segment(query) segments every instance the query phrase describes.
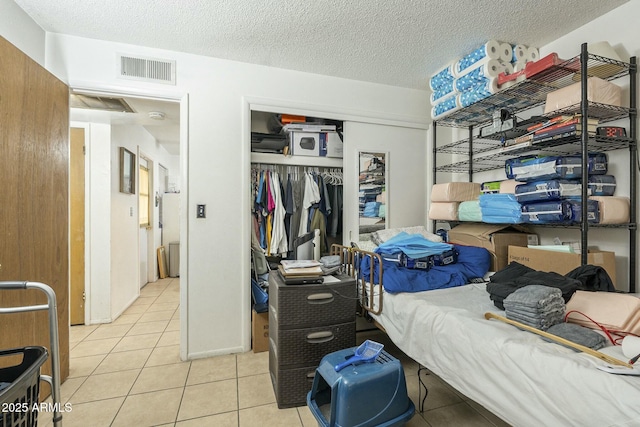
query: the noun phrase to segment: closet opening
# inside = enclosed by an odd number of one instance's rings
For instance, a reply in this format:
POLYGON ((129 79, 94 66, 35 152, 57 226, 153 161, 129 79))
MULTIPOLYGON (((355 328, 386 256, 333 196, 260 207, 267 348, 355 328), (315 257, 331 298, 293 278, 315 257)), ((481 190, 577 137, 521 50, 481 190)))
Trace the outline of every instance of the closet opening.
POLYGON ((282 261, 303 260, 320 261, 322 257, 328 255, 332 244, 343 244, 343 121, 279 113, 251 110, 251 165, 250 169, 251 201, 251 268, 252 348, 254 352, 269 351, 268 327, 268 277, 270 271, 280 269, 282 261))

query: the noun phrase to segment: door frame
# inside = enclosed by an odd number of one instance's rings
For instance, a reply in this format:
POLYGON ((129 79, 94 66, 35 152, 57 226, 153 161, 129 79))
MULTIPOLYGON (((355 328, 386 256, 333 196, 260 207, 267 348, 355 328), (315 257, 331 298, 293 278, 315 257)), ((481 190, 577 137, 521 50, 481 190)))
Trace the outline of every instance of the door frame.
MULTIPOLYGON (((112 85, 107 85, 97 82, 76 81, 72 80, 68 82, 69 89, 73 90, 106 96, 128 96, 176 102, 180 102, 180 174, 182 193, 180 205, 181 210, 186 212, 189 204, 189 131, 189 96, 187 92, 168 89, 155 89, 139 90, 112 85)), ((180 221, 180 240, 185 243, 180 245, 180 356, 182 360, 187 360, 188 339, 188 297, 189 278, 187 265, 188 255, 188 220, 187 215, 182 215, 180 221)), ((85 242, 85 291, 86 295, 85 306, 85 324, 89 324, 91 307, 96 304, 100 304, 99 300, 93 302, 94 297, 89 279, 93 268, 98 268, 91 263, 91 237, 90 218, 88 215, 85 220, 86 229, 85 242)), ((89 172, 90 166, 85 168, 85 178, 89 172)), ((86 201, 90 198, 90 192, 86 190, 86 201)), ((87 144, 87 154, 91 148, 87 144)), ((85 122, 85 128, 90 127, 85 122)), ((85 140, 90 139, 90 137, 85 136, 85 140)))

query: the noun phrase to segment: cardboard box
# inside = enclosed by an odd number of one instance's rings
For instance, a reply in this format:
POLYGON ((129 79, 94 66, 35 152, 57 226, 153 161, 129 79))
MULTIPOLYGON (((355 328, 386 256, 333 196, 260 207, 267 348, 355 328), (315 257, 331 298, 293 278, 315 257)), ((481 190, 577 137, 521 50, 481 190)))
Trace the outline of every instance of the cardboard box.
POLYGON ((259 313, 252 309, 252 347, 254 353, 268 351, 269 347, 269 312, 259 313))
POLYGON ((328 157, 341 158, 343 157, 343 142, 337 132, 326 132, 320 134, 321 151, 320 155, 328 157))
POLYGON ((452 243, 471 246, 485 247, 492 254, 491 271, 499 271, 508 265, 508 246, 517 246, 538 245, 538 235, 529 233, 527 229, 523 227, 502 225, 486 224, 462 224, 455 227, 448 232, 448 242, 452 243))
MULTIPOLYGON (((563 275, 573 270, 581 265, 581 255, 577 254, 511 246, 508 252, 508 262, 514 261, 540 271, 551 272, 556 272, 563 275)), ((615 253, 613 252, 590 250, 587 256, 587 260, 588 264, 600 266, 606 270, 615 286, 616 280, 615 253)))

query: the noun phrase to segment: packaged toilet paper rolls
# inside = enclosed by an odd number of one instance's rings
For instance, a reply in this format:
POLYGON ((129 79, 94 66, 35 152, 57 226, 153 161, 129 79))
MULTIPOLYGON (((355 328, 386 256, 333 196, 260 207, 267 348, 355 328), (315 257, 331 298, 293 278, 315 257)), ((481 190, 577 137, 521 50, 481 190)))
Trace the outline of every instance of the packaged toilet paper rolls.
POLYGON ((624 356, 630 359, 640 354, 640 337, 631 336, 627 336, 623 338, 621 347, 623 352, 624 356))
POLYGON ((503 64, 503 72, 507 75, 512 74, 514 71, 514 65, 508 62, 503 64))
POLYGON ((529 47, 527 50, 527 55, 526 59, 531 62, 536 61, 539 59, 540 59, 538 49, 534 47, 529 47))
POLYGON ((510 43, 502 43, 500 46, 500 55, 499 59, 503 62, 511 62, 513 54, 513 49, 510 43))
POLYGON ((513 64, 513 68, 514 72, 518 72, 524 70, 526 65, 526 61, 525 60, 521 60, 521 61, 516 62, 513 64))
POLYGON ((495 40, 488 40, 486 43, 462 58, 457 62, 454 69, 454 73, 460 75, 464 73, 464 70, 468 69, 483 59, 500 59, 501 55, 501 43, 495 40))
POLYGON ((527 46, 520 44, 518 44, 513 46, 512 51, 512 57, 510 62, 516 63, 520 61, 525 61, 527 57, 528 50, 527 46))
POLYGON ((447 83, 451 83, 455 80, 454 67, 455 64, 451 64, 446 67, 437 73, 432 76, 429 81, 429 85, 431 90, 433 91, 437 90, 447 83))
POLYGON ((454 82, 454 88, 459 92, 465 91, 478 84, 487 80, 488 79, 497 77, 504 69, 504 64, 498 60, 492 59, 485 63, 469 70, 467 73, 457 78, 454 82))

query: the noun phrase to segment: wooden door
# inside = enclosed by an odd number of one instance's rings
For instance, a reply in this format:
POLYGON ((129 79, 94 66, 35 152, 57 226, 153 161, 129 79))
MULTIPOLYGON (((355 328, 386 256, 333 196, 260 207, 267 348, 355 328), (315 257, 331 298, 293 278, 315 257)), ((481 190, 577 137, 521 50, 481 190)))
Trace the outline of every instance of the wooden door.
POLYGON ((85 130, 81 128, 71 128, 70 135, 70 260, 70 325, 84 325, 85 313, 85 187, 85 143, 85 130))
MULTIPOLYGON (((38 281, 52 286, 57 296, 59 330, 61 381, 69 374, 69 323, 68 300, 69 279, 68 204, 69 169, 69 91, 66 85, 6 40, 0 36, 0 181, 2 185, 0 192, 0 280, 38 281)), ((0 315, 0 349, 33 345, 41 345, 49 348, 49 325, 46 311, 0 315)), ((0 307, 21 306, 47 303, 44 295, 36 290, 22 291, 0 291, 0 307)), ((49 361, 43 371, 50 373, 49 361)))

